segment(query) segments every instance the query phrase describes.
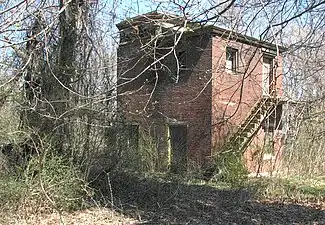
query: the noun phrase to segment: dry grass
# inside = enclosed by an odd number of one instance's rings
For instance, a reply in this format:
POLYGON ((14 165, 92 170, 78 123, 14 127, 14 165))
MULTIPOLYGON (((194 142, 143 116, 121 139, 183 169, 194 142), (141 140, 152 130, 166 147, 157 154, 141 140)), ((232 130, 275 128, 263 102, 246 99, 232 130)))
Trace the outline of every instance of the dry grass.
POLYGON ((14 214, 1 214, 5 216, 0 219, 0 224, 3 225, 51 225, 63 224, 76 225, 107 225, 105 224, 127 225, 138 224, 138 222, 134 219, 126 217, 112 210, 105 208, 92 208, 90 209, 73 212, 72 213, 64 212, 60 217, 60 213, 36 214, 27 214, 22 213, 14 214))
POLYGON ((319 177, 311 179, 299 177, 292 177, 282 178, 273 177, 269 178, 253 178, 248 181, 246 185, 255 191, 255 195, 262 199, 269 199, 282 201, 303 202, 310 202, 325 203, 325 177, 319 177))
MULTIPOLYGON (((57 213, 46 213, 42 211, 33 212, 22 204, 15 210, 1 212, 0 224, 34 225, 41 224, 49 225, 56 224, 76 224, 80 225, 93 224, 126 224, 199 224, 251 224, 276 225, 297 224, 304 225, 325 224, 325 180, 321 178, 309 180, 295 178, 290 179, 270 178, 250 179, 245 186, 235 187, 216 183, 192 182, 176 177, 148 176, 142 176, 138 174, 124 173, 111 179, 112 189, 105 189, 101 190, 102 197, 100 201, 93 199, 91 208, 69 212, 57 213)), ((102 183, 102 187, 108 188, 108 184, 102 183)))

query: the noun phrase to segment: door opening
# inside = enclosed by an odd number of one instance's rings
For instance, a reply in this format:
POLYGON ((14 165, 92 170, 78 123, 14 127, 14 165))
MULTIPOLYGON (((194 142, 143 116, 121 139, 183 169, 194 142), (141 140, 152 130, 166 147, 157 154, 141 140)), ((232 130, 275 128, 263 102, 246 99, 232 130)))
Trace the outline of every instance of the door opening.
POLYGON ((187 154, 188 150, 187 145, 187 126, 182 124, 182 125, 178 124, 176 125, 172 124, 174 125, 169 125, 169 130, 170 138, 169 136, 171 156, 170 163, 170 171, 174 173, 181 173, 186 171, 187 163, 187 154))
POLYGON ((273 69, 273 58, 271 57, 264 56, 263 59, 263 63, 262 80, 262 84, 263 96, 270 96, 274 88, 274 84, 273 69))

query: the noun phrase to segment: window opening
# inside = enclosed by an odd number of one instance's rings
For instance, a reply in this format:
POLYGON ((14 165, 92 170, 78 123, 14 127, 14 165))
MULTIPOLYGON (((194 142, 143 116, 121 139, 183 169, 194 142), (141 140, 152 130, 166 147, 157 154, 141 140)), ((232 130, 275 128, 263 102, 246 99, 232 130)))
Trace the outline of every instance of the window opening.
POLYGON ((238 50, 233 48, 227 47, 226 50, 226 69, 229 71, 236 72, 238 67, 238 50))
POLYGON ((269 115, 265 119, 262 124, 263 128, 265 132, 272 132, 275 130, 282 130, 283 128, 282 114, 283 106, 284 105, 280 104, 276 106, 273 107, 275 107, 269 115))
MULTIPOLYGON (((171 83, 179 83, 183 82, 182 75, 183 75, 182 72, 183 71, 185 70, 187 61, 187 51, 184 49, 180 49, 182 50, 178 50, 176 54, 177 55, 177 59, 175 59, 179 62, 174 61, 176 62, 172 63, 175 65, 175 69, 170 73, 170 79, 171 83), (178 67, 177 68, 177 64, 178 62, 178 67)), ((173 59, 174 60, 175 60, 174 56, 173 59)))

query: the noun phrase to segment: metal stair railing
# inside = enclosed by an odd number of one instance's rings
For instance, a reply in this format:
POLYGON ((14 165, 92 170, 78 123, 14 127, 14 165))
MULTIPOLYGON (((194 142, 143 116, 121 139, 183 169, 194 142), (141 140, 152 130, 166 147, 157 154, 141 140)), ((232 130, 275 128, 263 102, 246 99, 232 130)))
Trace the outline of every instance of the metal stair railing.
POLYGON ((222 163, 225 159, 222 159, 222 155, 229 153, 236 154, 240 153, 241 155, 245 151, 248 145, 249 145, 260 128, 264 119, 268 116, 273 108, 275 109, 278 101, 276 94, 275 85, 270 84, 271 87, 273 87, 271 92, 269 96, 265 97, 263 96, 255 103, 247 117, 243 121, 236 132, 233 133, 223 145, 221 149, 216 154, 211 156, 214 160, 214 161, 205 171, 203 175, 203 179, 207 180, 211 179, 215 174, 214 174, 218 168, 218 175, 223 174, 225 169, 217 165, 221 162, 215 161, 221 156, 222 163), (248 126, 252 126, 251 128, 248 126))
POLYGON ((244 152, 246 148, 249 144, 258 131, 263 121, 269 112, 277 103, 273 101, 277 99, 273 96, 272 96, 275 92, 274 88, 270 94, 270 97, 261 97, 255 104, 249 114, 244 121, 239 127, 237 131, 228 139, 220 153, 226 153, 237 150, 233 148, 238 148, 237 151, 244 152), (252 128, 248 129, 249 126, 252 126, 252 128), (252 129, 254 129, 252 133, 252 129), (242 134, 246 133, 246 135, 242 134))

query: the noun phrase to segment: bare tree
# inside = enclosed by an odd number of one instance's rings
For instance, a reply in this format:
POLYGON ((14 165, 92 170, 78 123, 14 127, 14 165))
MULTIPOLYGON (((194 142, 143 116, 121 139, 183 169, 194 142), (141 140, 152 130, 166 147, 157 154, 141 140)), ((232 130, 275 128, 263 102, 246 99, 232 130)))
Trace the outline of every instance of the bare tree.
MULTIPOLYGON (((286 84, 288 88, 288 96, 297 98, 297 94, 309 92, 314 102, 322 98, 323 94, 321 53, 323 45, 322 31, 324 26, 323 21, 324 1, 308 1, 303 4, 296 4, 296 1, 256 1, 249 0, 238 2, 229 0, 219 1, 176 0, 172 1, 132 1, 127 5, 112 0, 112 6, 105 2, 95 1, 13 1, 2 2, 0 25, 2 57, 1 62, 2 75, 6 79, 0 86, 4 86, 11 82, 23 82, 25 98, 22 104, 24 125, 51 139, 59 151, 84 161, 94 149, 101 151, 109 145, 105 140, 107 134, 117 119, 116 109, 117 95, 124 96, 127 85, 137 85, 137 80, 148 72, 156 74, 154 79, 144 79, 153 85, 146 103, 137 113, 143 115, 157 112, 152 111, 153 104, 157 99, 162 87, 158 78, 158 70, 164 70, 166 75, 172 71, 176 71, 170 79, 178 82, 184 62, 176 53, 187 47, 181 40, 187 29, 199 29, 203 26, 216 25, 226 28, 231 32, 235 32, 256 37, 258 40, 271 42, 278 46, 277 55, 281 44, 289 48, 289 52, 285 69, 286 73, 286 84), (163 33, 157 34, 148 33, 149 39, 141 43, 141 37, 136 37, 143 50, 143 56, 140 61, 130 57, 124 60, 133 64, 128 72, 133 73, 134 77, 115 76, 116 68, 123 65, 116 65, 116 49, 118 41, 122 41, 123 37, 117 35, 117 29, 112 26, 128 17, 134 17, 148 9, 175 14, 183 20, 171 34, 160 24, 163 33), (149 58, 150 63, 141 71, 134 70, 138 64, 149 58), (167 47, 159 44, 163 35, 172 40, 167 47), (305 34, 291 38, 296 31, 305 34), (116 94, 117 86, 123 91, 116 94), (314 91, 315 83, 318 91, 314 91), (304 87, 298 87, 302 82, 304 87)), ((207 80, 204 86, 189 101, 197 99, 212 80, 207 80)), ((242 88, 243 79, 238 84, 239 92, 242 88)), ((249 71, 244 71, 243 77, 249 77, 249 71)), ((167 19, 172 19, 169 13, 165 13, 167 19)), ((140 83, 139 89, 145 87, 140 83)))

